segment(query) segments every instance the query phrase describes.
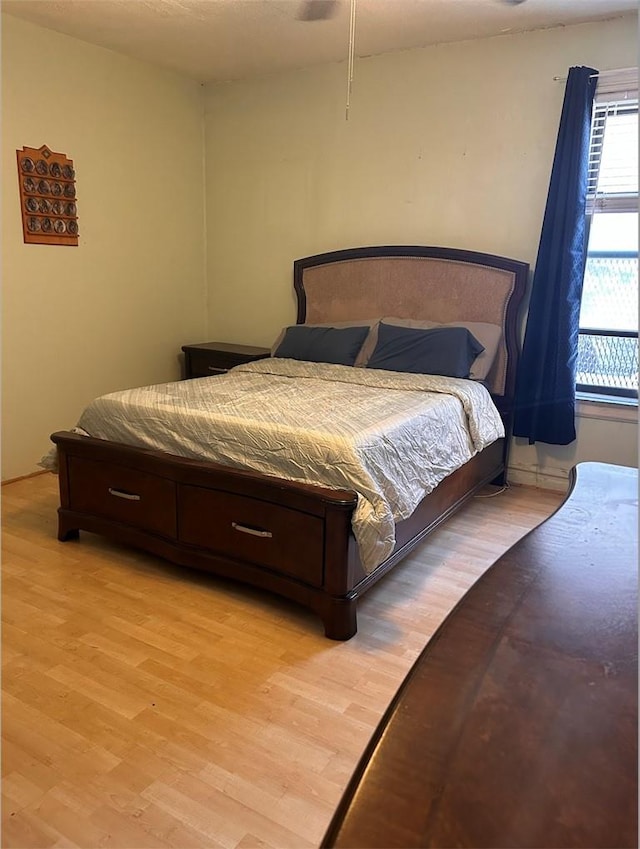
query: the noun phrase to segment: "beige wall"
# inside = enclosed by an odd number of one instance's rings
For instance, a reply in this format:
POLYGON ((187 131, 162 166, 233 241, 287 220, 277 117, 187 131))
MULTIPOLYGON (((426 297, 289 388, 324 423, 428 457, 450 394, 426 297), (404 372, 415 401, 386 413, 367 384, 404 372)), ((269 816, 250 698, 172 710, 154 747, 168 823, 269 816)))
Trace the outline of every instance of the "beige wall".
POLYGON ((84 405, 97 395, 125 387, 177 379, 180 345, 206 338, 204 266, 203 155, 203 91, 199 84, 94 46, 2 15, 2 392, 2 475, 4 480, 31 472, 50 445, 48 437, 52 431, 73 426, 84 405), (78 248, 23 244, 15 149, 45 145, 72 158, 76 167, 80 240, 78 248))
MULTIPOLYGON (((3 298, 3 480, 32 471, 49 444, 49 432, 72 425, 87 400, 110 390, 177 378, 180 345, 206 338, 269 345, 282 325, 296 320, 291 274, 293 259, 316 252, 367 244, 404 243, 451 245, 508 255, 534 264, 564 86, 552 80, 573 64, 590 64, 602 69, 636 64, 636 18, 408 51, 358 61, 349 121, 344 121, 345 64, 207 88, 204 156, 202 142, 203 89, 190 80, 2 15, 3 200, 2 242, 3 298), (45 144, 75 159, 81 239, 79 248, 23 245, 15 160, 16 148, 45 144), (73 80, 72 108, 64 108, 63 81, 73 80), (207 228, 204 232, 203 159, 206 165, 207 228)), ((567 448, 527 446, 519 439, 512 454, 513 479, 543 483, 562 480, 572 463, 592 458, 631 465, 637 462, 637 426, 634 415, 613 423, 606 412, 579 421, 579 441, 567 448)))
MULTIPOLYGON (((270 344, 282 325, 295 321, 291 268, 294 258, 323 251, 368 244, 437 244, 507 255, 534 265, 564 90, 552 77, 565 76, 570 65, 585 64, 601 69, 636 65, 637 55, 636 17, 389 54, 357 61, 349 121, 344 115, 346 66, 340 64, 250 81, 206 87, 207 235, 210 337, 256 344, 270 344)), ((633 466, 637 461, 637 423, 581 419, 579 441, 569 448, 528 447, 518 439, 511 456, 516 479, 541 483, 563 479, 572 463, 585 459, 605 459, 633 466)))

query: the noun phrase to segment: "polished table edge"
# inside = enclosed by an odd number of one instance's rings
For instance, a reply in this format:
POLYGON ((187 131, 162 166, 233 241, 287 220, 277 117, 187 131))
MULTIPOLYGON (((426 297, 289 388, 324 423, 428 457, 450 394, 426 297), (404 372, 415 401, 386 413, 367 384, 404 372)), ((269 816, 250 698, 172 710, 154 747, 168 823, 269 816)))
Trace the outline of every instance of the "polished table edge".
MULTIPOLYGON (((416 661, 390 705, 360 761, 323 840, 322 847, 501 846, 552 845, 559 835, 567 846, 592 846, 590 829, 611 835, 597 846, 637 846, 637 614, 637 574, 628 570, 628 560, 637 563, 637 469, 583 462, 571 470, 569 492, 558 510, 505 553, 476 583, 444 621, 416 661), (510 813, 508 806, 518 805, 518 786, 506 791, 503 833, 495 822, 486 822, 484 834, 469 834, 461 822, 440 823, 447 811, 483 820, 482 801, 483 787, 466 792, 466 807, 460 810, 447 782, 450 760, 459 766, 461 744, 477 749, 480 758, 492 762, 491 747, 465 739, 465 728, 471 724, 479 700, 486 702, 496 656, 505 654, 515 646, 524 654, 535 649, 540 657, 537 685, 542 686, 542 696, 530 708, 532 721, 542 722, 535 710, 563 710, 553 699, 562 695, 574 706, 576 728, 565 728, 551 716, 548 727, 570 740, 586 738, 583 768, 591 768, 600 757, 603 783, 619 782, 619 810, 613 814, 617 796, 606 808, 612 790, 604 786, 600 800, 572 799, 566 781, 581 782, 573 773, 581 764, 582 751, 570 751, 565 768, 550 753, 548 775, 557 789, 533 788, 551 810, 556 801, 584 803, 580 825, 550 824, 558 829, 550 844, 535 830, 541 826, 527 822, 527 812, 510 813), (611 719, 611 728, 596 727, 604 742, 624 748, 615 764, 588 740, 594 722, 603 717, 603 707, 593 700, 619 698, 621 708, 611 719), (571 589, 575 582, 584 584, 584 601, 598 635, 598 647, 572 606, 581 604, 571 589), (553 609, 555 594, 563 592, 550 625, 535 622, 535 596, 553 609), (608 628, 607 588, 601 568, 607 568, 619 582, 618 594, 610 603, 613 622, 608 628), (447 651, 452 633, 467 638, 468 647, 462 659, 447 651), (433 707, 441 695, 435 683, 457 700, 459 714, 447 713, 446 704, 433 707), (427 757, 421 755, 419 734, 443 737, 427 757), (589 561, 604 547, 613 563, 602 567, 589 561), (556 683, 545 709, 545 676, 556 683), (528 618, 520 634, 515 626, 524 609, 528 618), (624 726, 625 744, 616 738, 616 721, 624 726), (412 781, 424 789, 422 795, 408 792, 412 781), (575 677, 587 672, 595 679, 586 684, 575 677), (416 690, 428 695, 426 706, 416 700, 416 690), (415 808, 425 803, 424 818, 415 808), (518 820, 517 826, 509 830, 509 819, 518 820), (455 679, 457 662, 463 675, 455 679), (387 827, 391 814, 397 822, 387 827)), ((545 754, 544 741, 526 740, 520 744, 523 751, 523 790, 536 765, 535 742, 545 754)), ((475 781, 488 787, 493 777, 479 769, 475 781)), ((466 771, 461 766, 456 774, 459 792, 466 771)), ((514 726, 513 710, 503 721, 514 726)), ((486 723, 495 735, 495 716, 486 723)))

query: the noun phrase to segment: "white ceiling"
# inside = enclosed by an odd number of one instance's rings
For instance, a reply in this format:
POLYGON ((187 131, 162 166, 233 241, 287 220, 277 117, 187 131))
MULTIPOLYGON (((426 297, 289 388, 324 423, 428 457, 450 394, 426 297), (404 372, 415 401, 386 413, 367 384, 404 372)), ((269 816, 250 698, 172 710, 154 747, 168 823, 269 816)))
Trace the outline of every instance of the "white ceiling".
MULTIPOLYGON (((203 82, 236 79, 344 60, 348 53, 350 0, 337 0, 335 14, 327 20, 305 21, 299 19, 304 0, 2 0, 2 11, 39 25, 185 74, 203 82)), ((355 52, 359 57, 441 43, 610 18, 637 10, 637 0, 416 0, 357 0, 355 52)))

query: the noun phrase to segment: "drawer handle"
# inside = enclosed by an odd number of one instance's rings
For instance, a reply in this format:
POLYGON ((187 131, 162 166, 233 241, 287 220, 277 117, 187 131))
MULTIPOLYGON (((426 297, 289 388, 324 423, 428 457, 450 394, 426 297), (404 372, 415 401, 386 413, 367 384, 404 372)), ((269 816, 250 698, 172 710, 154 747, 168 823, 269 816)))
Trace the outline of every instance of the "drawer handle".
POLYGON ((141 496, 137 494, 127 492, 109 487, 108 490, 109 494, 116 497, 132 501, 141 501, 141 496))
POLYGON ((227 371, 227 369, 222 368, 213 366, 209 365, 211 366, 208 366, 208 371, 219 373, 223 373, 227 371))
POLYGON ((272 538, 273 536, 272 532, 253 528, 243 525, 237 523, 232 521, 231 524, 233 529, 240 532, 264 538, 272 538))

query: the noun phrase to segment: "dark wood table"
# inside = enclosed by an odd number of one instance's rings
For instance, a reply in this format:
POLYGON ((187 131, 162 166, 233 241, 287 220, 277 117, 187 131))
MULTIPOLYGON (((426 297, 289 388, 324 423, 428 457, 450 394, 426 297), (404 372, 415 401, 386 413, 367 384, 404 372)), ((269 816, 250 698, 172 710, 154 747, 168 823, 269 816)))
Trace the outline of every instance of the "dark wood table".
POLYGON ((419 657, 380 724, 351 781, 323 841, 322 847, 494 847, 613 847, 637 847, 637 674, 638 652, 637 623, 637 470, 597 463, 580 463, 572 473, 572 492, 558 511, 499 559, 457 605, 419 657))

